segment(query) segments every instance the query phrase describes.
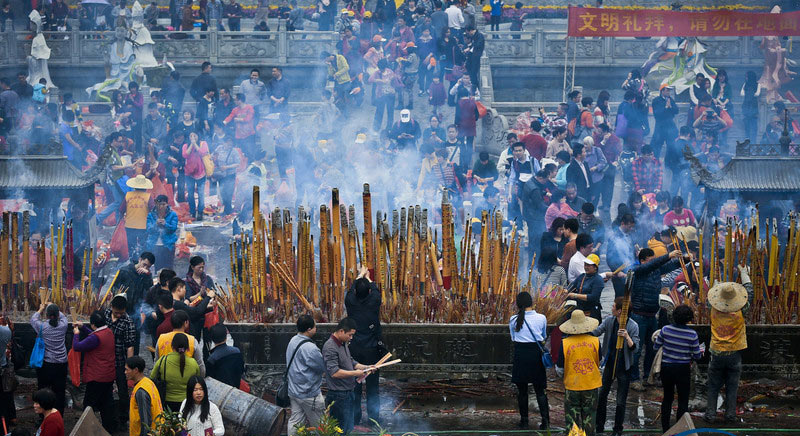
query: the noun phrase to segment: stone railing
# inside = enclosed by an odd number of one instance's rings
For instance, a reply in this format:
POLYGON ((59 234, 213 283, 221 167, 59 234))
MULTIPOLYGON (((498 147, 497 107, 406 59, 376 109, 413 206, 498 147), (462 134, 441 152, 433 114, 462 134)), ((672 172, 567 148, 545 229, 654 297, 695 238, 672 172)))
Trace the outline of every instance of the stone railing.
MULTIPOLYGON (((219 32, 214 30, 206 32, 151 32, 155 44, 154 53, 159 62, 165 54, 168 61, 175 63, 199 63, 205 61, 230 65, 245 64, 306 65, 319 62, 319 56, 322 51, 331 51, 335 50, 336 36, 333 32, 288 32, 284 31, 268 32, 219 32), (176 39, 175 35, 180 35, 182 39, 176 39)), ((113 32, 84 32, 75 30, 68 32, 43 32, 51 52, 50 66, 69 66, 94 67, 103 65, 107 46, 113 42, 113 32)), ((15 66, 24 64, 29 53, 31 44, 29 32, 10 32, 0 33, 0 66, 7 65, 15 66)))
MULTIPOLYGON (((513 32, 509 31, 486 32, 486 51, 493 66, 513 65, 540 66, 563 66, 567 49, 566 32, 560 31, 538 29, 534 31, 513 32)), ((640 66, 656 48, 657 38, 643 39, 617 37, 613 38, 575 38, 570 41, 569 52, 569 62, 573 57, 573 46, 577 49, 575 64, 579 67, 606 65, 625 66, 640 66)), ((707 61, 714 66, 755 66, 763 64, 763 55, 759 47, 761 41, 761 37, 719 37, 702 39, 708 44, 707 61)))
MULTIPOLYGON (((227 63, 295 65, 318 61, 320 51, 334 49, 338 36, 332 32, 288 32, 284 30, 269 32, 218 32, 215 26, 208 26, 211 30, 204 32, 152 32, 156 58, 160 60, 164 54, 173 63, 192 63, 206 61, 227 63)), ((566 47, 564 28, 566 24, 548 22, 530 31, 513 32, 509 31, 486 32, 486 51, 492 67, 510 65, 552 67, 563 66, 566 47)), ((655 48, 657 39, 642 40, 633 38, 605 38, 601 39, 572 39, 577 48, 576 65, 580 67, 603 65, 626 66, 640 66, 655 48)), ((47 42, 52 51, 50 63, 54 65, 98 66, 102 64, 106 46, 113 40, 113 32, 83 32, 75 30, 68 32, 44 32, 47 42)), ((714 66, 757 66, 763 63, 759 37, 721 37, 704 39, 708 44, 707 60, 714 66)), ((22 65, 30 51, 30 32, 0 32, 0 65, 22 65)), ((570 61, 572 57, 572 49, 570 45, 570 61)))

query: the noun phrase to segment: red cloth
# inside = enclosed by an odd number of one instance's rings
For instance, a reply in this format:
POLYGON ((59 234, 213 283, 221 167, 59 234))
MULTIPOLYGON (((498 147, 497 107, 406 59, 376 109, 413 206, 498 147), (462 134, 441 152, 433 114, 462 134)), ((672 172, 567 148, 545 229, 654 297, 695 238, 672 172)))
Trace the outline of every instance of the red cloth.
POLYGON ((458 133, 460 137, 472 137, 476 136, 476 125, 478 117, 477 107, 474 100, 469 98, 461 98, 457 104, 458 108, 456 120, 456 124, 458 127, 458 133))
POLYGON ((64 436, 65 434, 63 419, 60 413, 57 410, 45 417, 42 423, 40 428, 40 432, 37 432, 38 436, 64 436))
POLYGON ((519 140, 524 143, 527 150, 530 155, 537 160, 541 160, 545 155, 548 143, 545 138, 538 134, 532 133, 524 136, 519 140))
POLYGON ((157 327, 156 332, 157 337, 163 334, 171 332, 173 329, 171 323, 171 318, 174 313, 174 309, 164 314, 165 320, 157 327))
POLYGON ((115 364, 115 341, 113 332, 108 328, 101 328, 91 333, 99 339, 99 345, 94 349, 84 353, 82 372, 83 382, 110 382, 114 381, 116 377, 115 364))

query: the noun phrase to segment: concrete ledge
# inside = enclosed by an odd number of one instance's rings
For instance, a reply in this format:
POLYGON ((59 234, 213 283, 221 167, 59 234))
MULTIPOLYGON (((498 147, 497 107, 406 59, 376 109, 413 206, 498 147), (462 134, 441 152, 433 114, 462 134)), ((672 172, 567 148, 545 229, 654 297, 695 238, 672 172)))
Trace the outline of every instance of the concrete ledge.
MULTIPOLYGON (((384 342, 395 358, 403 359, 403 363, 387 368, 383 373, 394 378, 413 377, 436 378, 480 378, 500 376, 511 373, 512 346, 507 325, 447 324, 385 324, 383 328, 384 342)), ((800 378, 800 325, 752 325, 747 327, 749 347, 743 351, 743 367, 744 375, 751 378, 760 377, 800 378)), ((285 365, 285 351, 289 341, 296 332, 295 324, 229 324, 228 328, 236 343, 243 353, 248 367, 271 374, 281 374, 285 365)), ((15 324, 15 333, 24 349, 29 353, 35 340, 35 333, 28 323, 15 324)), ((335 324, 318 324, 318 332, 313 341, 320 347, 333 331, 335 324)), ((693 326, 700 336, 700 341, 708 344, 710 333, 709 325, 693 326)), ((707 355, 699 364, 704 368, 709 361, 707 355)), ((71 345, 71 330, 69 330, 67 346, 71 345)))

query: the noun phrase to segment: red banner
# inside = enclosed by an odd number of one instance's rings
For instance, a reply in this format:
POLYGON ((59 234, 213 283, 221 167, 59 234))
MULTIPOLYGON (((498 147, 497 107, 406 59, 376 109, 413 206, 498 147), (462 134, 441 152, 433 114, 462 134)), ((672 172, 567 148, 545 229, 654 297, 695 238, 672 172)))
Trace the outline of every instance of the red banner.
POLYGON ((739 12, 724 10, 708 12, 688 12, 647 9, 633 10, 569 7, 568 35, 575 37, 609 37, 613 36, 632 37, 647 37, 676 36, 680 37, 701 36, 795 36, 800 35, 800 12, 780 13, 781 14, 739 12))

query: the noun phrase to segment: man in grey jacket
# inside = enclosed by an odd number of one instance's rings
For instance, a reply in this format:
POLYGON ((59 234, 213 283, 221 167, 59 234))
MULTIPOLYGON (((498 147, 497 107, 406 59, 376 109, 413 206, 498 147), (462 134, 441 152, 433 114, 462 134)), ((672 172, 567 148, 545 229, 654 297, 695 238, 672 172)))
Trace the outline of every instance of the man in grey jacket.
POLYGON ((320 389, 325 366, 321 351, 311 339, 317 331, 314 319, 309 315, 301 315, 297 321, 297 327, 298 333, 290 340, 286 352, 286 362, 288 366, 293 354, 297 351, 294 360, 289 367, 288 376, 288 392, 291 405, 291 413, 288 423, 288 436, 294 436, 299 426, 316 426, 325 409, 324 399, 320 389))
POLYGON ((615 377, 617 381, 617 391, 615 416, 612 436, 622 436, 626 404, 635 352, 640 345, 639 328, 636 322, 629 318, 624 329, 620 328, 620 318, 625 297, 616 297, 611 316, 605 318, 602 323, 590 334, 597 336, 603 335, 601 350, 605 366, 602 379, 602 385, 599 397, 596 421, 596 434, 604 433, 604 426, 606 419, 608 397, 615 377), (616 346, 618 336, 623 338, 623 346, 621 352, 617 353, 616 346))
POLYGON ((240 85, 240 92, 245 95, 245 100, 248 104, 252 105, 256 112, 256 114, 259 114, 262 107, 264 105, 267 94, 267 88, 263 81, 260 80, 260 71, 254 68, 251 71, 249 79, 242 81, 240 85))

